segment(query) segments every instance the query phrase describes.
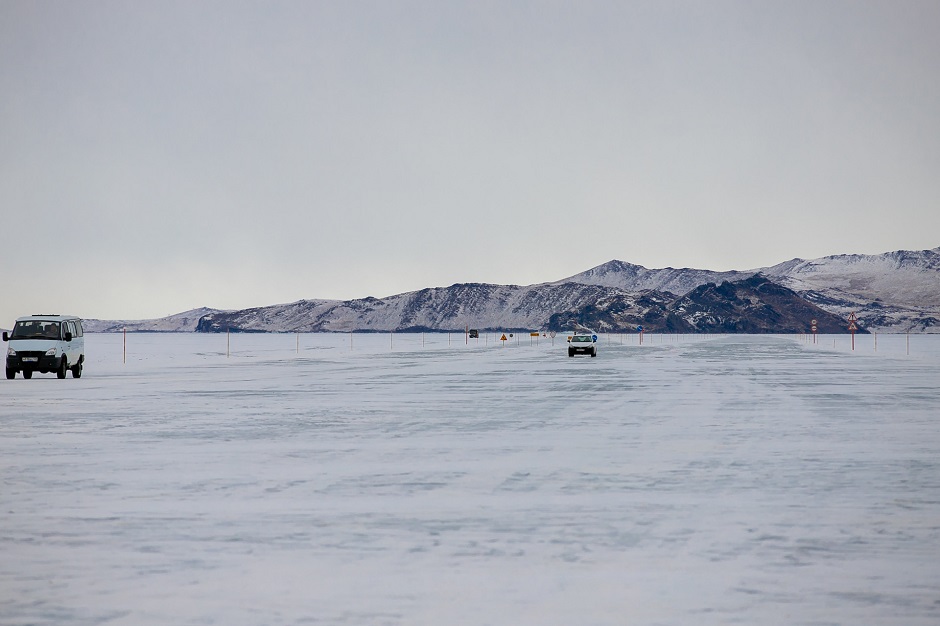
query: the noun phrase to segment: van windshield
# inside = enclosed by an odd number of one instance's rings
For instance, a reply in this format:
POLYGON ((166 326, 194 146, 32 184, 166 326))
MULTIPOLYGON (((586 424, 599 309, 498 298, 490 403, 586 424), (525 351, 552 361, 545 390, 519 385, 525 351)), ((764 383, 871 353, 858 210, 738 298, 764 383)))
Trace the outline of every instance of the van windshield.
POLYGON ((11 339, 54 339, 58 340, 60 337, 60 323, 53 321, 29 320, 16 323, 12 332, 11 339))

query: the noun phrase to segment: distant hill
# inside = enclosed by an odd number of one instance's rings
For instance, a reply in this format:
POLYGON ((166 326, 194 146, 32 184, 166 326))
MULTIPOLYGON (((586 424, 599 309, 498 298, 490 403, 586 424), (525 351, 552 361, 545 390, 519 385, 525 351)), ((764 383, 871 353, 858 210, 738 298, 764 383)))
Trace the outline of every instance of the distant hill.
POLYGON ((794 333, 807 332, 811 321, 816 320, 818 333, 847 333, 846 323, 843 318, 825 311, 802 298, 793 291, 771 281, 762 275, 756 274, 743 280, 702 284, 680 297, 648 290, 637 300, 616 296, 576 310, 558 313, 552 316, 549 327, 567 328, 576 323, 603 332, 619 332, 635 330, 639 326, 653 332, 708 333, 794 333))
POLYGON ((610 288, 572 283, 561 285, 544 284, 527 287, 470 283, 438 288, 430 288, 383 298, 368 298, 346 301, 302 301, 284 305, 210 314, 201 320, 196 330, 203 332, 223 332, 227 329, 251 332, 299 331, 304 332, 337 331, 413 332, 446 330, 455 331, 467 328, 519 330, 544 328, 553 312, 574 309, 593 303, 610 292, 610 288))
POLYGON ((681 296, 666 291, 646 290, 636 292, 614 287, 569 282, 522 287, 478 284, 459 284, 443 288, 426 289, 381 299, 375 298, 347 301, 315 301, 235 311, 209 313, 201 318, 196 330, 202 332, 267 332, 372 331, 376 332, 461 331, 466 328, 516 330, 567 330, 579 324, 602 332, 632 332, 641 325, 651 332, 701 332, 794 333, 808 331, 811 319, 817 319, 820 333, 847 332, 844 320, 803 299, 793 291, 758 274, 739 281, 702 284, 681 296))
POLYGON ((123 321, 85 320, 89 332, 176 332, 316 332, 461 331, 467 328, 513 330, 566 330, 575 322, 603 331, 634 330, 639 324, 653 332, 807 332, 810 319, 817 319, 820 333, 846 332, 845 316, 857 311, 861 328, 886 332, 940 332, 940 248, 921 251, 899 251, 876 255, 840 255, 811 260, 795 259, 757 270, 720 272, 687 268, 650 269, 615 260, 559 281, 526 286, 463 283, 377 298, 372 297, 350 300, 312 300, 233 311, 198 309, 155 320, 123 321))
POLYGON ((827 310, 843 316, 855 311, 867 327, 888 332, 940 332, 940 247, 931 250, 917 251, 899 251, 876 255, 838 255, 807 261, 798 259, 769 268, 764 272, 772 279, 796 291, 802 296, 827 310))
POLYGON ((195 331, 201 318, 210 314, 218 313, 218 310, 209 308, 199 308, 161 318, 146 320, 109 320, 83 319, 83 327, 88 332, 121 332, 125 329, 129 332, 191 332, 195 331))
POLYGON ((741 280, 758 273, 788 288, 827 311, 844 317, 856 311, 865 328, 886 332, 940 332, 940 247, 929 250, 890 252, 878 255, 835 255, 812 260, 794 259, 773 266, 744 271, 719 272, 686 268, 651 269, 614 260, 561 281, 617 287, 629 291, 650 289, 684 294, 703 284, 741 280))

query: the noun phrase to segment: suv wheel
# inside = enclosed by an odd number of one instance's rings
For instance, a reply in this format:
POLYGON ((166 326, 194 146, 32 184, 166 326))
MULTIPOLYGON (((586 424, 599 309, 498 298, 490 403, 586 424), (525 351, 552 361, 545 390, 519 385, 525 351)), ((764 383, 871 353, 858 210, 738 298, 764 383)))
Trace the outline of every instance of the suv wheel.
POLYGON ((16 370, 14 369, 7 368, 6 371, 6 377, 9 381, 10 380, 14 379, 16 374, 16 370))
POLYGON ((592 351, 591 356, 592 358, 597 356, 597 351, 595 347, 592 351))
POLYGON ((32 370, 24 369, 22 372, 24 379, 31 379, 32 375, 32 370))

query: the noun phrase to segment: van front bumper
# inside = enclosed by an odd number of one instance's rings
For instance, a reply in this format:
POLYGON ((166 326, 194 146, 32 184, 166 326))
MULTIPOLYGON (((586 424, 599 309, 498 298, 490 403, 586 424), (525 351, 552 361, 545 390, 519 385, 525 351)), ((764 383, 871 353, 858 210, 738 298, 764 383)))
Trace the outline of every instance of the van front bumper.
POLYGON ((570 351, 576 354, 590 354, 594 352, 595 348, 592 344, 591 346, 581 347, 570 346, 570 351))
POLYGON ((55 371, 61 362, 61 358, 53 355, 49 356, 44 353, 34 352, 19 352, 14 356, 7 355, 6 360, 6 368, 9 370, 21 371, 25 370, 38 371, 44 373, 55 371))

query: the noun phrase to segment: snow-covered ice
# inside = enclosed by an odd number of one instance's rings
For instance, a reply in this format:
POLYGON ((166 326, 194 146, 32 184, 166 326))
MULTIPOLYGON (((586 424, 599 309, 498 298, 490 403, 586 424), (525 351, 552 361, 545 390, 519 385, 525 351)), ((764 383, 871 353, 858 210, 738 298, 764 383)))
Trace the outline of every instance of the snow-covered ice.
POLYGON ((503 347, 489 334, 466 345, 463 335, 231 335, 226 335, 129 334, 125 365, 121 335, 86 335, 88 360, 82 380, 44 375, 0 381, 0 624, 221 624, 468 625, 773 624, 939 624, 940 615, 940 336, 918 336, 892 336, 859 336, 853 353, 847 336, 821 337, 816 345, 800 337, 671 337, 601 336, 599 358, 567 357, 563 339, 516 337, 503 347))

